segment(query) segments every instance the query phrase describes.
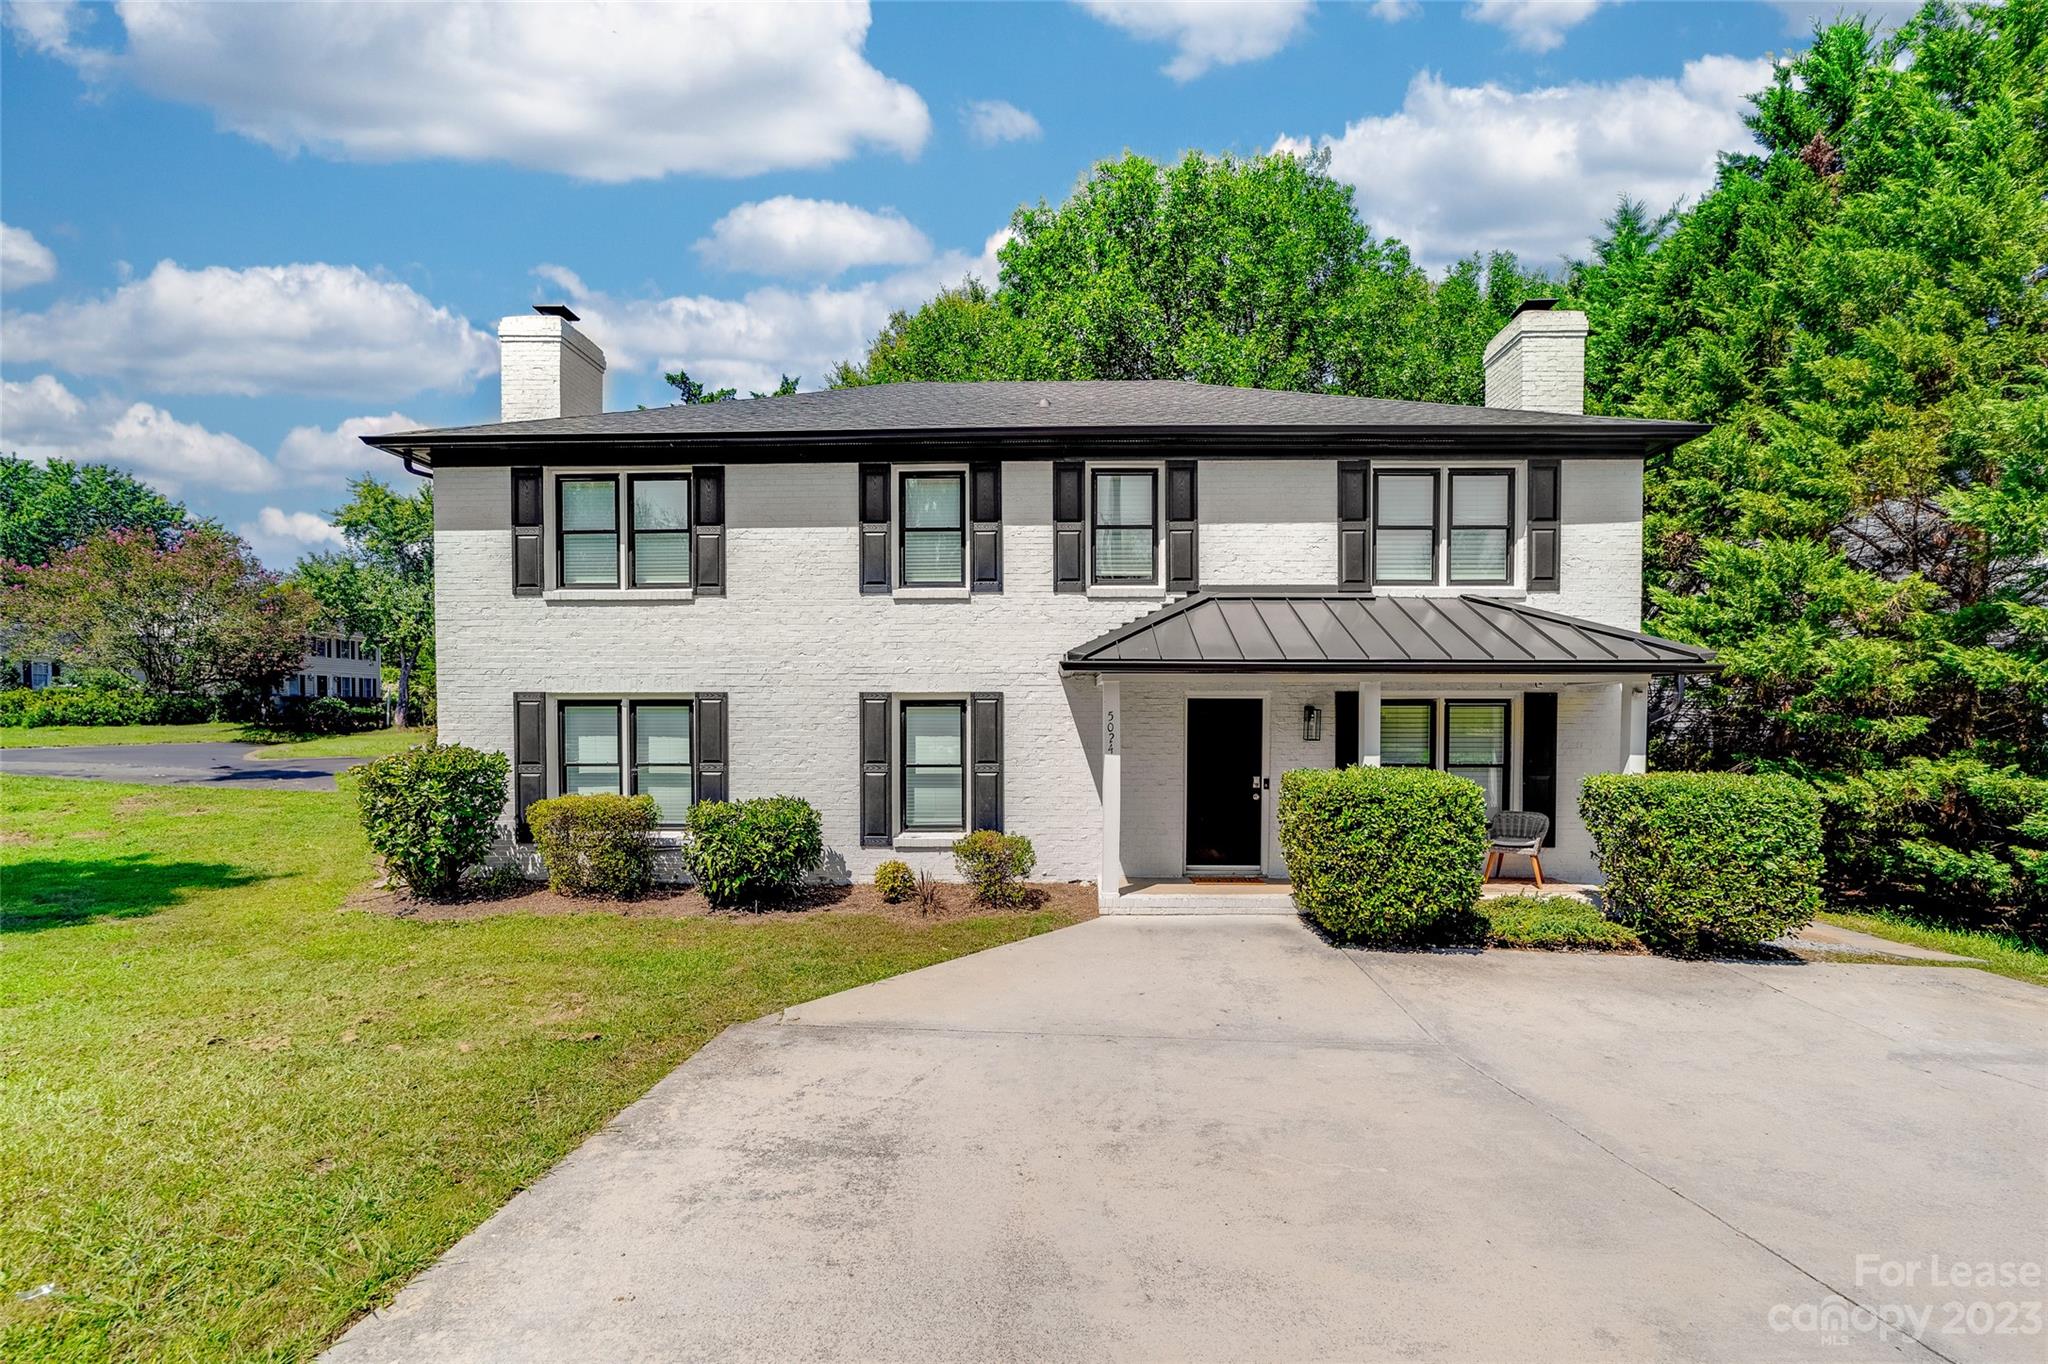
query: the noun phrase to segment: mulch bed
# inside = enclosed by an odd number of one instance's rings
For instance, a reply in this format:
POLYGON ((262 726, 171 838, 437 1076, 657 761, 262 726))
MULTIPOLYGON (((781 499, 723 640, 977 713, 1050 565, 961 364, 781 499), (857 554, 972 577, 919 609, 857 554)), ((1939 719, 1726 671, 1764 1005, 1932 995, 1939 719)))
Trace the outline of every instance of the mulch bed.
POLYGON ((713 908, 701 893, 689 888, 658 888, 646 897, 632 900, 573 898, 556 894, 541 883, 519 883, 507 891, 473 893, 449 902, 418 900, 400 888, 378 886, 352 896, 343 908, 425 921, 469 921, 510 914, 552 916, 604 914, 627 918, 748 920, 771 916, 868 915, 909 922, 930 923, 1003 913, 1026 913, 1051 908, 1073 919, 1092 918, 1097 914, 1097 892, 1092 882, 1028 883, 1024 903, 1014 909, 994 909, 974 903, 970 887, 946 882, 939 887, 939 903, 928 911, 913 898, 894 904, 884 902, 871 884, 812 886, 793 899, 754 909, 724 910, 713 908))

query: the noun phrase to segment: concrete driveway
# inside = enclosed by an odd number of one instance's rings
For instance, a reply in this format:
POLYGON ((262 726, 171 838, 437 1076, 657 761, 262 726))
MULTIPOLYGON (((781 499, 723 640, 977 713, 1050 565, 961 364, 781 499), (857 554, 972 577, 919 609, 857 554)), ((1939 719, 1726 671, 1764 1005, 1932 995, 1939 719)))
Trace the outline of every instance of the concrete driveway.
POLYGON ((344 1338, 331 1360, 1611 1360, 2042 1360, 2041 1286, 1930 1287, 1959 1260, 2039 1276, 2048 1244, 2048 992, 1967 969, 1862 965, 1735 965, 1520 953, 1415 955, 1335 951, 1290 919, 1102 919, 845 993, 728 1031, 344 1338))
POLYGON ((24 775, 81 778, 152 784, 335 790, 334 774, 369 760, 347 757, 264 760, 249 757, 263 746, 229 742, 115 745, 0 749, 0 771, 24 775))

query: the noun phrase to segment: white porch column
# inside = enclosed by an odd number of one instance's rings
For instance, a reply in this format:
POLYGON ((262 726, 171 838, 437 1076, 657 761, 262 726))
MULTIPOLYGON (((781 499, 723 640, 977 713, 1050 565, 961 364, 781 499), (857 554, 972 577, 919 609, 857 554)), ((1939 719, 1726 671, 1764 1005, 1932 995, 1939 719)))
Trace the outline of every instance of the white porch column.
POLYGON ((1647 685, 1643 683, 1624 683, 1619 685, 1620 692, 1621 742, 1621 772, 1628 774, 1642 774, 1647 772, 1647 685))
POLYGON ((1098 903, 1107 903, 1119 897, 1124 877, 1121 849, 1121 770, 1122 719, 1120 708, 1120 680, 1108 675, 1098 675, 1102 718, 1102 775, 1101 798, 1102 819, 1101 862, 1098 884, 1098 903))
POLYGON ((1382 684, 1378 681, 1361 680, 1358 684, 1359 712, 1357 727, 1360 765, 1376 767, 1381 765, 1380 715, 1382 684))

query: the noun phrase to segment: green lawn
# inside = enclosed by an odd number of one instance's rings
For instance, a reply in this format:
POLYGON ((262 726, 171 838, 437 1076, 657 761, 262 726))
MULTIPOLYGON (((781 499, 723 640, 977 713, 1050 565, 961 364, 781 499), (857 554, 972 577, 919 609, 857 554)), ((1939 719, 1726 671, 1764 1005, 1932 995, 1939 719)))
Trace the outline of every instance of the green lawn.
POLYGON ((2037 985, 2048 986, 2048 952, 2009 935, 1948 928, 1892 912, 1829 912, 1819 915, 1822 921, 1890 940, 1979 959, 1984 970, 2037 985))
POLYGON ((233 722, 205 722, 179 725, 153 724, 143 725, 0 727, 0 749, 32 747, 67 747, 93 745, 229 742, 243 741, 249 737, 246 726, 233 722))
POLYGON ((728 919, 511 916, 426 924, 341 908, 372 870, 345 798, 331 793, 193 790, 0 776, 0 1214, 0 1359, 305 1359, 728 1024, 807 999, 1061 925, 1055 912, 921 924, 842 914, 728 919))
POLYGON ((370 758, 381 757, 414 745, 432 742, 437 734, 432 726, 402 729, 385 729, 352 734, 287 741, 259 749, 249 756, 258 759, 293 759, 311 757, 357 756, 370 758))
POLYGON ((379 757, 415 744, 431 741, 435 732, 431 727, 376 730, 353 734, 300 739, 262 726, 231 722, 207 722, 181 725, 0 727, 0 749, 34 747, 215 742, 242 742, 268 745, 251 755, 259 759, 288 759, 343 756, 379 757))

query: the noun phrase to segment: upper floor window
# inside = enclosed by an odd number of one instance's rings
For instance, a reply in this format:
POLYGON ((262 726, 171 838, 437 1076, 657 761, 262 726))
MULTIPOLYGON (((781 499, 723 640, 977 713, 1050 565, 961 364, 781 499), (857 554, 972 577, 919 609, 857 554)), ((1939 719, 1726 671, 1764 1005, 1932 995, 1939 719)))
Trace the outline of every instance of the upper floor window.
POLYGON ((1157 472, 1152 470, 1123 470, 1101 469, 1093 472, 1091 537, 1092 579, 1099 584, 1148 584, 1157 582, 1157 472))
POLYGON ((563 477, 557 481, 558 509, 558 551, 561 584, 570 587, 615 587, 619 585, 617 496, 615 476, 563 477))
POLYGON ((1382 472, 1377 475, 1375 501, 1378 513, 1374 528, 1374 580, 1382 584, 1432 584, 1436 581, 1435 560, 1438 475, 1433 471, 1419 472, 1382 472))
POLYGON ((630 478, 631 532, 628 550, 632 585, 636 587, 688 587, 690 583, 690 480, 686 474, 637 475, 630 478))
POLYGON ((1504 471, 1453 471, 1450 476, 1449 580, 1453 583, 1504 584, 1511 580, 1510 566, 1512 473, 1504 471))
POLYGON ((966 524, 965 519, 965 474, 957 472, 938 473, 904 473, 901 478, 899 541, 902 585, 910 587, 965 587, 966 524))

